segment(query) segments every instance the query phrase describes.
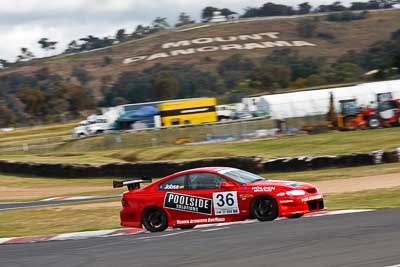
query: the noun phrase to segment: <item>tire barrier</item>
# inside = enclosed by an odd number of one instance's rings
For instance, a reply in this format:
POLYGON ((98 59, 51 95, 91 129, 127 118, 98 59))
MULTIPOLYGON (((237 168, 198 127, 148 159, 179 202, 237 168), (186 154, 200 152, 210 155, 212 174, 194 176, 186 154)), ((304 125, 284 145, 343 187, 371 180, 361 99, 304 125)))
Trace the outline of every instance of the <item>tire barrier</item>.
POLYGON ((163 177, 179 171, 196 168, 211 166, 234 167, 253 172, 258 173, 262 171, 260 165, 261 159, 256 157, 230 157, 226 158, 220 158, 181 162, 155 162, 133 163, 113 163, 101 165, 77 164, 57 164, 35 163, 4 161, 0 161, 0 173, 18 174, 31 175, 43 177, 78 178, 113 177, 129 178, 146 176, 149 177, 163 177))
POLYGON ((79 164, 58 164, 36 163, 5 161, 0 161, 0 173, 31 175, 43 177, 78 178, 113 177, 128 178, 141 177, 145 176, 150 177, 163 177, 179 171, 195 168, 215 166, 239 168, 254 173, 289 172, 332 168, 351 167, 371 165, 382 163, 391 163, 400 161, 400 149, 392 151, 375 151, 370 153, 358 154, 352 154, 332 156, 280 158, 264 161, 258 157, 237 157, 217 158, 180 162, 152 162, 130 163, 113 163, 101 165, 79 164))
POLYGON ((383 153, 382 160, 383 163, 392 163, 399 162, 400 160, 400 159, 399 155, 398 150, 394 150, 396 151, 388 151, 383 153))
POLYGON ((262 162, 263 170, 265 173, 272 172, 284 172, 297 171, 314 170, 330 168, 334 168, 363 166, 376 164, 376 156, 373 152, 368 154, 353 154, 333 156, 306 157, 288 158, 282 158, 270 160, 262 162))

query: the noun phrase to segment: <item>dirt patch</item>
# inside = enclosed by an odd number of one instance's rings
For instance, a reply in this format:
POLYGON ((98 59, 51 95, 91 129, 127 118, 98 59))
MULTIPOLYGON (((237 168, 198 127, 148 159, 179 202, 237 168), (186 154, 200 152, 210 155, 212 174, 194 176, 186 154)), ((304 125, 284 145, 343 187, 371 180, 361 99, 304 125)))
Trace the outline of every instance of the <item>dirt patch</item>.
POLYGON ((338 193, 354 192, 361 191, 379 189, 385 189, 392 188, 400 186, 400 172, 395 174, 389 174, 373 176, 362 177, 343 179, 330 180, 317 182, 313 182, 314 185, 317 186, 320 191, 325 194, 338 193))
POLYGON ((77 187, 79 186, 73 187, 64 187, 62 186, 58 187, 38 188, 18 187, 0 186, 0 201, 5 200, 17 199, 19 200, 34 199, 47 198, 53 196, 62 196, 66 195, 83 193, 88 192, 93 192, 97 191, 110 190, 110 186, 97 186, 83 187, 85 186, 77 187))

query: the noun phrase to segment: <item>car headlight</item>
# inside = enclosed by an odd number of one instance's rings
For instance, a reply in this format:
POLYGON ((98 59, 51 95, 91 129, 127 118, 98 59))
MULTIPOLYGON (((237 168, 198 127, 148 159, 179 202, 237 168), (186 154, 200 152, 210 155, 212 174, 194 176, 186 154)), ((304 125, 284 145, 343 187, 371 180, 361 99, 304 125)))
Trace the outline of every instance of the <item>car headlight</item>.
POLYGON ((287 190, 286 195, 291 196, 301 196, 306 194, 307 193, 303 190, 290 190, 292 191, 288 191, 287 190))

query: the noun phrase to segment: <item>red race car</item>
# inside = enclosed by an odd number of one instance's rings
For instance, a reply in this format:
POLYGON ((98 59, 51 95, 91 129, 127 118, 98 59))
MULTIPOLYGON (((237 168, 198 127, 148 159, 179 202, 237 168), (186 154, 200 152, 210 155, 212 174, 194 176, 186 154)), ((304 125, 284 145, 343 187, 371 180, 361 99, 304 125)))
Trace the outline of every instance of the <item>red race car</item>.
POLYGON ((279 217, 298 218, 307 213, 324 210, 323 196, 316 187, 310 184, 290 181, 268 180, 256 175, 239 169, 224 167, 209 167, 188 170, 176 173, 161 179, 141 189, 139 184, 150 180, 113 181, 114 188, 126 185, 130 191, 124 193, 122 197, 122 208, 120 215, 122 226, 139 228, 143 225, 148 231, 155 232, 162 231, 169 227, 189 229, 198 224, 216 223, 237 221, 255 218, 261 221, 270 221, 279 217))

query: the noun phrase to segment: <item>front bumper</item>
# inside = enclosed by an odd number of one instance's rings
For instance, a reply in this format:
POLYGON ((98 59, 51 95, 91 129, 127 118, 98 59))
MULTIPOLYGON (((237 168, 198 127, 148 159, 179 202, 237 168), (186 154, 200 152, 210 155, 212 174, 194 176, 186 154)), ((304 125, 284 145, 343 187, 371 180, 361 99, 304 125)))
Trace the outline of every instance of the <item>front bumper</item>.
POLYGON ((283 217, 292 215, 301 214, 305 214, 325 210, 324 200, 322 195, 318 194, 314 195, 309 195, 294 197, 289 197, 278 199, 279 207, 279 215, 283 217))

